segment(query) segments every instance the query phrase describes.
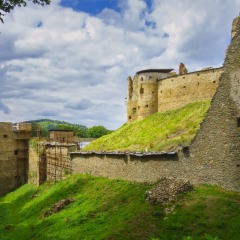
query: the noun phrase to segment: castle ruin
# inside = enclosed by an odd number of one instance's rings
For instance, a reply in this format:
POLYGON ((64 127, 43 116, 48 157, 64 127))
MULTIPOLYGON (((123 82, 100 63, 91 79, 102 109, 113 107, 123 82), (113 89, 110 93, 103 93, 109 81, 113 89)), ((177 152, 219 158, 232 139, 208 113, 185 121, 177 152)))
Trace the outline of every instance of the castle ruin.
POLYGON ((232 41, 227 51, 224 66, 220 68, 209 68, 189 73, 182 65, 179 75, 172 73, 172 69, 150 69, 137 72, 133 79, 128 77, 128 99, 127 108, 128 122, 142 119, 156 112, 163 112, 179 108, 193 102, 205 100, 211 100, 210 108, 195 137, 190 145, 175 152, 163 153, 132 153, 104 152, 100 153, 94 152, 76 152, 77 144, 71 144, 72 138, 72 133, 51 132, 51 142, 45 143, 44 150, 39 159, 39 154, 32 156, 28 160, 28 141, 31 136, 31 130, 28 125, 21 125, 14 126, 10 123, 0 123, 0 195, 8 192, 27 182, 29 173, 33 172, 37 174, 38 185, 46 180, 59 179, 64 177, 64 171, 69 169, 75 173, 85 173, 113 178, 119 178, 142 182, 153 182, 165 177, 186 178, 196 184, 206 183, 219 185, 225 188, 240 191, 240 25, 239 16, 233 21, 232 36, 232 41), (69 158, 69 151, 76 151, 71 153, 69 158))

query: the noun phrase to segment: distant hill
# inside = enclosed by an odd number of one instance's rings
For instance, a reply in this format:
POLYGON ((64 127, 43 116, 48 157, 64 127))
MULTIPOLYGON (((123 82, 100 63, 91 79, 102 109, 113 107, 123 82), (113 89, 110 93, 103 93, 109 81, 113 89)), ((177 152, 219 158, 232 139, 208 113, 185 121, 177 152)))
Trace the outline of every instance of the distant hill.
POLYGON ((102 126, 94 126, 90 128, 84 125, 78 124, 74 124, 64 121, 55 120, 49 119, 39 119, 37 120, 25 121, 25 123, 31 123, 32 125, 32 133, 33 137, 37 136, 37 130, 40 128, 42 132, 42 137, 47 137, 48 135, 49 130, 73 130, 75 135, 78 137, 82 137, 83 138, 88 137, 93 138, 97 138, 107 134, 113 131, 111 131, 102 126))
POLYGON ((203 120, 210 105, 210 101, 194 102, 179 109, 162 113, 160 112, 154 114, 142 120, 125 124, 117 130, 110 134, 102 137, 94 141, 85 147, 83 150, 90 151, 166 151, 173 151, 180 146, 186 146, 190 144, 200 126, 200 124, 203 120))

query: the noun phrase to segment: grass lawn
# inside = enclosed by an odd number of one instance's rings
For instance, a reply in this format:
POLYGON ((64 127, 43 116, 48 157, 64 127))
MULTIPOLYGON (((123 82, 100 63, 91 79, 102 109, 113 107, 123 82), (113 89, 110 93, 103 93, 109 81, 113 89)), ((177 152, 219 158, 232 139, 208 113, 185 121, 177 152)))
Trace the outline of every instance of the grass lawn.
POLYGON ((150 205, 145 199, 145 192, 153 186, 151 185, 130 182, 121 180, 112 180, 84 175, 72 175, 66 179, 57 183, 47 183, 39 187, 31 185, 25 185, 13 192, 0 198, 0 240, 59 240, 74 239, 78 240, 87 239, 137 240, 142 239, 151 240, 196 239, 209 239, 236 240, 240 239, 240 193, 227 191, 217 187, 209 186, 205 185, 197 187, 194 191, 179 197, 177 201, 170 204, 167 208, 174 208, 173 212, 167 215, 164 212, 164 208, 159 205, 150 205), (47 210, 56 202, 67 197, 71 197, 77 200, 64 208, 64 210, 44 218, 42 217, 42 213, 47 210))

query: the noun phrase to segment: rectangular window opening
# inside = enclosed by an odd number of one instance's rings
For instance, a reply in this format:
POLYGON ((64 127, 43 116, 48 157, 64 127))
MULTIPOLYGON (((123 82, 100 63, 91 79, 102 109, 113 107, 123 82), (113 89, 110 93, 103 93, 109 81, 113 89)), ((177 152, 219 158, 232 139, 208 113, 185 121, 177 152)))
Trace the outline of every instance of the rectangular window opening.
POLYGON ((8 135, 3 135, 4 138, 8 138, 8 135))

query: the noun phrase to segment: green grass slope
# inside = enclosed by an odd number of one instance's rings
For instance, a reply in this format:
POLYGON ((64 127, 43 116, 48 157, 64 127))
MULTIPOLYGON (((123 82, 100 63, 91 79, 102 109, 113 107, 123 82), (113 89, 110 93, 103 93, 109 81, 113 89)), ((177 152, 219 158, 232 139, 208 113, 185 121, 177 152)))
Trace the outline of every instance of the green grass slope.
POLYGON ((145 199, 145 192, 153 186, 137 183, 133 183, 121 180, 112 180, 82 175, 73 175, 62 181, 55 184, 50 183, 43 185, 38 188, 32 185, 25 185, 19 189, 5 196, 0 198, 0 240, 66 240, 70 239, 79 240, 99 240, 103 239, 110 240, 145 240, 158 240, 207 239, 238 240, 240 236, 240 193, 225 191, 217 187, 209 186, 201 186, 197 188, 192 192, 179 197, 178 201, 172 203, 165 208, 174 209, 173 212, 166 215, 163 207, 156 205, 150 205, 145 199), (45 218, 41 217, 43 212, 49 209, 55 202, 68 197, 77 199, 61 211, 45 218))
POLYGON ((167 151, 174 150, 179 146, 184 146, 190 144, 200 126, 200 124, 203 120, 210 105, 210 101, 205 101, 201 102, 196 102, 179 109, 162 113, 156 113, 140 121, 136 121, 132 123, 125 124, 117 130, 110 134, 102 137, 94 141, 82 150, 86 151, 145 151, 147 147, 147 151, 167 151))

